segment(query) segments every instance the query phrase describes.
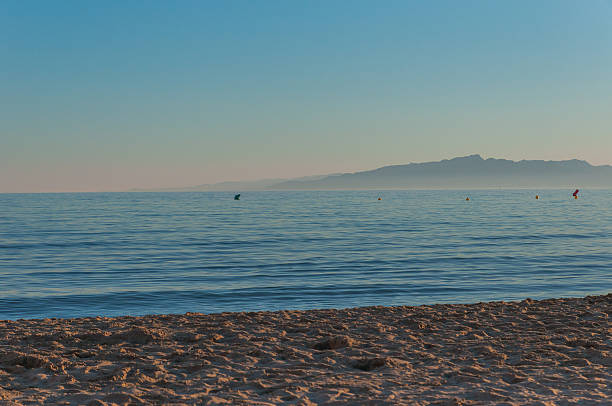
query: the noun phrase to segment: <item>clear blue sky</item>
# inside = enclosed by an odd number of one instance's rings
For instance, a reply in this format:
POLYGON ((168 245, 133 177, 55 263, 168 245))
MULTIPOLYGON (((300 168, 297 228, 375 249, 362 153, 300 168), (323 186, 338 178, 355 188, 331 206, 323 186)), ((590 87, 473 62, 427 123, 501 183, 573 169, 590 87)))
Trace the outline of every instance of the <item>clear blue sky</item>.
POLYGON ((609 0, 575 1, 247 1, 2 1, 0 9, 0 192, 125 190, 134 187, 187 186, 221 181, 298 176, 369 169, 385 165, 434 160, 475 153, 488 157, 516 159, 585 159, 594 164, 612 163, 612 4, 609 0))

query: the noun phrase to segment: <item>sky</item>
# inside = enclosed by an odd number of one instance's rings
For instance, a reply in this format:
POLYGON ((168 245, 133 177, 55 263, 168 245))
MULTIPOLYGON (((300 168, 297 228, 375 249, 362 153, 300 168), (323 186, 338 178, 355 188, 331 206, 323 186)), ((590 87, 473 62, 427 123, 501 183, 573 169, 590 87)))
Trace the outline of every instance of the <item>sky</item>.
POLYGON ((3 0, 0 9, 0 192, 120 191, 135 188, 180 187, 234 180, 285 178, 372 169, 385 165, 438 160, 477 153, 487 158, 563 160, 577 158, 596 164, 612 164, 612 1, 523 0, 509 1, 334 1, 234 1, 23 1, 3 0))

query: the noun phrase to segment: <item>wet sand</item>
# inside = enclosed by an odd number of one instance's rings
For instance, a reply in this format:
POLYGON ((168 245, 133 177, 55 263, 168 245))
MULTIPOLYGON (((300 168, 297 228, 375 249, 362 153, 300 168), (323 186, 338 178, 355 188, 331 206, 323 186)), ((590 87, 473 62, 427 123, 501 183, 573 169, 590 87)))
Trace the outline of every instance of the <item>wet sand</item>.
POLYGON ((97 405, 156 404, 333 405, 356 404, 383 405, 553 404, 610 404, 612 400, 612 331, 609 318, 612 307, 612 295, 537 301, 479 303, 475 304, 357 308, 353 309, 243 313, 164 315, 133 317, 0 321, 0 405, 37 404, 82 404, 97 405))

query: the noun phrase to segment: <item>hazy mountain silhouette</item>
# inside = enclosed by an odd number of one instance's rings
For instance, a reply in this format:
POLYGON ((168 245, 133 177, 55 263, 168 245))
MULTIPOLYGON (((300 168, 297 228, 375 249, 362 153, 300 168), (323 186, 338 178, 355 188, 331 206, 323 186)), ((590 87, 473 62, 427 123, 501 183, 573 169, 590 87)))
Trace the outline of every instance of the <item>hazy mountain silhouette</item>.
POLYGON ((205 184, 193 186, 162 188, 151 188, 143 189, 139 188, 131 189, 132 192, 178 192, 201 191, 246 191, 269 190, 275 185, 285 182, 289 180, 296 181, 311 181, 320 179, 332 175, 313 175, 315 176, 310 176, 293 179, 282 178, 257 180, 253 181, 228 181, 211 184, 205 184))
POLYGON ((556 161, 530 160, 515 161, 490 158, 485 160, 479 154, 439 161, 387 166, 372 170, 328 176, 314 180, 290 180, 271 185, 268 189, 281 190, 334 189, 365 189, 410 188, 440 189, 455 188, 545 188, 590 187, 612 188, 612 165, 594 166, 585 161, 578 160, 556 161))

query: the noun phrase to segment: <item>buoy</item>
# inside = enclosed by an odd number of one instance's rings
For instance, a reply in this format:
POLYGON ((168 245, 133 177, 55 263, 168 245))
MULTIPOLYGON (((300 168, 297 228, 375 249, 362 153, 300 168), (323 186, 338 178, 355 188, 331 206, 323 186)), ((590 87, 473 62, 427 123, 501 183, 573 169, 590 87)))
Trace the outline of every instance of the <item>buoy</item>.
POLYGON ((578 196, 576 195, 574 195, 574 199, 578 199, 578 196))
POLYGON ((536 195, 535 198, 536 200, 539 199, 539 195, 536 195))
POLYGON ((467 196, 465 200, 468 201, 471 199, 468 197, 467 196))
POLYGON ((241 195, 240 194, 236 194, 234 197, 234 200, 239 200, 241 195))
POLYGON ((378 197, 378 200, 381 201, 383 199, 380 197, 378 197))
POLYGON ((577 189, 573 192, 572 196, 573 195, 576 200, 578 197, 579 189, 577 189))

